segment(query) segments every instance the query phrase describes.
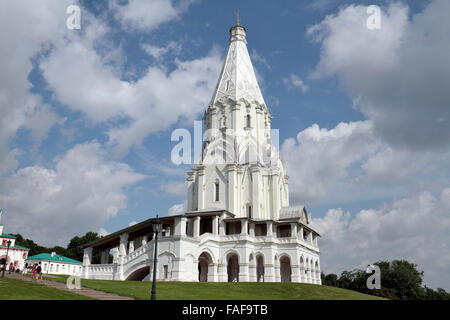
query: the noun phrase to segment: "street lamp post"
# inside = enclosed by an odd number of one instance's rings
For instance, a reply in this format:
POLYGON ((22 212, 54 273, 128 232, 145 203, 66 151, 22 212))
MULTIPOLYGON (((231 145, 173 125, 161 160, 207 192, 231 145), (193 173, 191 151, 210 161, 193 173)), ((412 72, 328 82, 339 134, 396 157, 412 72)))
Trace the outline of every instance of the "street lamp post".
POLYGON ((151 300, 156 300, 156 278, 157 258, 157 247, 158 233, 161 232, 162 228, 162 223, 160 219, 159 219, 157 214, 156 219, 152 224, 153 230, 155 234, 155 239, 154 256, 153 275, 153 279, 151 296, 151 300))
POLYGON ((9 249, 11 244, 11 240, 8 240, 7 243, 7 251, 5 259, 4 266, 2 273, 2 278, 4 278, 5 272, 7 261, 8 256, 9 252, 9 249))

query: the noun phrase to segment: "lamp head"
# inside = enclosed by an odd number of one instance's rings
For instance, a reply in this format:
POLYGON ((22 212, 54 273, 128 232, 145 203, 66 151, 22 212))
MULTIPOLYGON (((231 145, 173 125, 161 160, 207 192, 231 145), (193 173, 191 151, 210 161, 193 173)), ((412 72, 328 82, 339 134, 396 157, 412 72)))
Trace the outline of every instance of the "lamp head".
POLYGON ((157 215, 155 220, 152 223, 153 231, 159 233, 162 231, 162 222, 158 217, 158 215, 157 215))

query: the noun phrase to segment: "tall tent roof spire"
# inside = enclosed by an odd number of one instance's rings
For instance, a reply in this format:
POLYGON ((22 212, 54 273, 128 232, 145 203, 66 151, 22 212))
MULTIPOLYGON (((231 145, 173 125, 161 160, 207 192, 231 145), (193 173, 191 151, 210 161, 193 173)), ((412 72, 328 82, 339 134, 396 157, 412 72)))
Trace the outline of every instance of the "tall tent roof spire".
POLYGON ((213 105, 220 100, 229 98, 236 101, 241 99, 245 99, 249 102, 255 102, 265 105, 265 103, 258 84, 254 70, 247 48, 246 33, 246 29, 239 24, 239 14, 237 11, 237 25, 230 29, 230 42, 228 51, 211 103, 213 105))

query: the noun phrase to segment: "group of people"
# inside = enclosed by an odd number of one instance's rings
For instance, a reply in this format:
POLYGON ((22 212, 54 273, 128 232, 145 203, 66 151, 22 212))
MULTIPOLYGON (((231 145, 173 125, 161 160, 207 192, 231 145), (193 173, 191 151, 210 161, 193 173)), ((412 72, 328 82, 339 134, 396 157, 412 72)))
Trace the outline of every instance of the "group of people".
POLYGON ((41 262, 38 263, 40 264, 29 265, 26 263, 24 268, 22 274, 26 274, 29 271, 31 271, 33 276, 33 279, 36 281, 40 279, 42 280, 43 279, 43 275, 42 271, 41 262))

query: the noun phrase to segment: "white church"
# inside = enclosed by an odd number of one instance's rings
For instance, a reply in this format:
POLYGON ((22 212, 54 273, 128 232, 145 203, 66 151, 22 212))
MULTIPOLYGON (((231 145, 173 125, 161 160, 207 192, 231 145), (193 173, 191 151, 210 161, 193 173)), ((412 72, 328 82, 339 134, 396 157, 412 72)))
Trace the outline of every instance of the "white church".
MULTIPOLYGON (((156 278, 161 281, 256 282, 296 282, 321 284, 318 239, 319 235, 310 225, 307 211, 303 206, 289 207, 288 177, 285 166, 272 142, 271 114, 263 99, 247 49, 246 29, 238 24, 230 29, 229 50, 212 100, 203 117, 205 133, 201 159, 187 174, 187 213, 161 218, 163 225, 162 236, 158 236, 156 278)), ((90 279, 127 280, 150 281, 152 276, 154 249, 152 223, 155 219, 150 219, 116 232, 86 245, 84 249, 82 277, 90 279), (101 252, 101 264, 92 264, 93 252, 101 252), (113 262, 109 263, 109 253, 113 251, 113 262)))

